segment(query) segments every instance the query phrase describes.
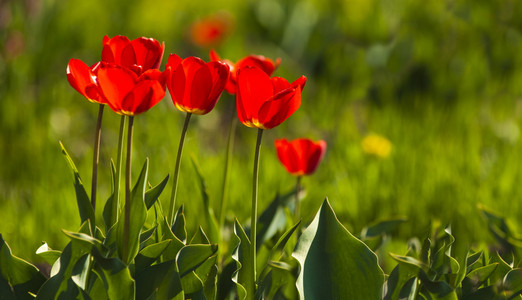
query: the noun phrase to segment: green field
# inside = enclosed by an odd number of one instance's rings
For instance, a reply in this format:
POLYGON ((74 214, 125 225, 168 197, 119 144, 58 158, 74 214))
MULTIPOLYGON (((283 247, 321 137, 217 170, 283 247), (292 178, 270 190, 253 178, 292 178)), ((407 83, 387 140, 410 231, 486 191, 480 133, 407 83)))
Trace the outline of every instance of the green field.
MULTIPOLYGON (((164 67, 168 53, 175 53, 183 57, 194 55, 208 60, 208 49, 191 43, 189 29, 192 22, 220 11, 228 16, 233 24, 223 41, 213 46, 224 57, 233 61, 252 53, 283 59, 275 74, 293 80, 304 74, 308 78, 300 109, 282 125, 265 133, 262 147, 260 178, 260 211, 279 192, 284 193, 294 188, 294 180, 278 162, 273 143, 276 138, 306 137, 326 140, 328 147, 325 158, 315 174, 302 180, 308 194, 302 203, 303 221, 309 223, 325 197, 329 198, 341 222, 356 235, 365 226, 378 220, 401 217, 408 219, 392 234, 392 239, 403 243, 411 237, 425 238, 433 221, 451 225, 458 244, 462 247, 494 242, 477 207, 480 203, 504 216, 516 230, 521 227, 521 192, 522 58, 522 4, 516 1, 389 1, 385 0, 323 1, 199 1, 184 2, 158 1, 152 5, 147 1, 4 1, 0 9, 0 232, 18 256, 36 260, 34 252, 44 240, 59 250, 69 241, 60 229, 76 230, 80 224, 75 200, 72 175, 60 151, 59 140, 64 143, 79 169, 86 186, 90 185, 93 135, 98 107, 88 102, 68 84, 65 71, 68 60, 76 57, 91 65, 99 60, 103 35, 125 35, 131 38, 146 36, 165 42, 164 67), (361 143, 369 132, 388 138, 392 146, 389 156, 382 158, 364 152, 361 143)), ((182 163, 178 203, 185 203, 189 232, 195 232, 202 204, 190 158, 191 153, 196 158, 207 181, 213 207, 218 210, 229 121, 235 99, 224 92, 214 111, 207 115, 194 117, 188 135, 182 163)), ((184 115, 177 111, 168 94, 161 103, 135 120, 134 165, 133 178, 137 178, 140 166, 146 157, 150 158, 150 180, 153 185, 172 172, 184 115)), ((232 164, 228 223, 236 217, 245 225, 249 216, 255 131, 239 124, 232 164)), ((110 159, 116 157, 119 116, 107 109, 103 122, 98 194, 101 204, 110 194, 110 159)), ((169 193, 161 198, 166 208, 169 193)))

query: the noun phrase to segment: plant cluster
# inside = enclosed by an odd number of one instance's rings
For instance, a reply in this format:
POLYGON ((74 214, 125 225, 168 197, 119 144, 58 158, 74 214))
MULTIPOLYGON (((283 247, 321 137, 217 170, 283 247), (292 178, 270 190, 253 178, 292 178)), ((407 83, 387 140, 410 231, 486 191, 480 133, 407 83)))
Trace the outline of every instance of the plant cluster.
MULTIPOLYGON (((256 55, 247 56, 236 63, 223 59, 214 51, 210 52, 210 63, 196 57, 183 58, 171 53, 164 71, 159 71, 165 46, 152 38, 129 39, 124 36, 104 36, 101 61, 90 66, 77 59, 71 59, 67 67, 67 77, 72 87, 90 101, 99 104, 98 121, 95 130, 91 193, 89 197, 77 167, 62 144, 62 151, 72 171, 81 224, 77 231, 63 231, 70 241, 64 249, 57 250, 44 243, 36 253, 53 268, 46 275, 34 265, 13 255, 7 243, 0 236, 0 294, 2 299, 224 299, 232 297, 244 299, 512 299, 522 294, 522 272, 517 268, 520 258, 520 242, 503 219, 484 209, 481 209, 501 247, 497 250, 469 251, 461 257, 451 251, 454 240, 449 227, 434 226, 431 236, 422 242, 412 239, 405 255, 389 254, 397 264, 388 276, 384 273, 375 254, 386 242, 390 234, 403 220, 389 220, 367 227, 356 237, 339 222, 328 200, 324 201, 311 223, 305 229, 301 221, 300 202, 304 195, 301 178, 314 173, 326 152, 326 142, 302 138, 291 141, 279 138, 274 142, 278 158, 288 173, 296 177, 296 187, 286 194, 277 196, 260 215, 257 208, 259 163, 263 132, 284 123, 300 106, 306 77, 302 76, 292 82, 272 75, 281 62, 256 55), (203 208, 199 229, 193 233, 187 232, 183 203, 177 206, 177 193, 184 142, 192 115, 204 115, 212 111, 224 90, 236 96, 237 118, 231 120, 224 168, 220 211, 216 216, 211 208, 206 183, 196 158, 192 156, 192 164, 198 176, 203 208), (147 158, 134 185, 131 177, 134 118, 152 108, 164 98, 168 89, 176 108, 186 114, 177 153, 168 208, 164 209, 160 197, 169 183, 169 174, 157 186, 148 183, 149 163, 147 158), (257 129, 252 185, 250 226, 243 226, 237 218, 233 224, 225 224, 228 182, 237 119, 245 126, 257 129), (121 116, 116 163, 111 162, 112 191, 103 207, 103 220, 96 219, 98 164, 103 113, 106 106, 121 116), (124 177, 123 192, 120 184, 124 177)), ((391 145, 375 137, 368 148, 385 148, 374 155, 385 156, 391 145)))

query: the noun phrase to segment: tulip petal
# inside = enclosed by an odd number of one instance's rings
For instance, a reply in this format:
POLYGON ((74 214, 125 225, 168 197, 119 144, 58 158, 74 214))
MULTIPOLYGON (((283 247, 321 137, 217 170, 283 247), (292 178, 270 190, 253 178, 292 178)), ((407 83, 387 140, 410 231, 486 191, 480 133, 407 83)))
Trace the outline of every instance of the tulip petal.
POLYGON ((123 103, 124 105, 123 109, 130 114, 135 115, 140 114, 150 109, 158 103, 165 96, 165 91, 158 80, 143 80, 138 82, 134 88, 126 97, 123 103))
POLYGON ((323 159, 326 149, 326 142, 325 142, 321 140, 316 143, 312 143, 310 140, 310 145, 308 149, 307 150, 308 153, 304 155, 306 155, 308 163, 304 166, 305 174, 308 175, 314 173, 322 159, 323 159))
POLYGON ((122 110, 124 98, 134 89, 137 76, 133 72, 127 69, 112 65, 113 66, 101 66, 97 74, 100 88, 111 109, 118 113, 122 110))
POLYGON ((281 92, 274 96, 271 100, 267 101, 263 104, 259 110, 259 121, 265 129, 270 129, 279 125, 283 122, 298 109, 301 103, 301 94, 300 87, 296 89, 288 89, 281 92))
POLYGON ((125 36, 120 35, 110 38, 106 35, 103 39, 102 61, 109 63, 122 64, 121 58, 123 49, 130 43, 130 40, 125 36))
POLYGON ((259 68, 251 67, 246 67, 238 70, 237 95, 237 103, 238 115, 242 115, 243 119, 242 123, 248 126, 250 126, 258 121, 258 114, 260 109, 264 102, 271 98, 273 95, 273 86, 269 76, 259 68))
POLYGON ((212 90, 212 76, 210 71, 206 65, 203 65, 193 74, 191 80, 187 81, 190 83, 190 88, 186 90, 190 90, 190 95, 186 94, 183 103, 186 111, 197 114, 204 114, 209 112, 215 106, 215 102, 211 103, 209 96, 212 90), (206 110, 208 106, 210 109, 206 110))
POLYGON ((164 50, 164 44, 162 45, 157 41, 151 38, 140 37, 140 38, 135 39, 130 42, 131 47, 126 47, 122 55, 122 60, 124 65, 129 64, 129 65, 136 64, 142 66, 144 70, 155 68, 159 68, 163 54, 164 50))
POLYGON ((67 78, 71 86, 90 101, 95 102, 104 103, 105 101, 100 97, 96 81, 91 69, 85 63, 78 59, 71 59, 67 66, 67 78))
POLYGON ((220 62, 208 62, 207 65, 212 77, 212 90, 209 97, 213 101, 217 102, 217 98, 219 98, 228 80, 229 74, 229 67, 226 63, 220 62))

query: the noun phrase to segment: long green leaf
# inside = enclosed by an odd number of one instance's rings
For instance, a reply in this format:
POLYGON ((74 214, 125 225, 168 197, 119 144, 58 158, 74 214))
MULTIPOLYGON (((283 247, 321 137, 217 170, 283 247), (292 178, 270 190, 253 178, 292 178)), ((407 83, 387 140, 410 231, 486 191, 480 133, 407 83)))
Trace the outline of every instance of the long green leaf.
POLYGON ((247 271, 252 268, 250 256, 250 250, 251 244, 249 239, 241 225, 236 218, 234 226, 234 229, 236 244, 234 251, 233 258, 236 262, 236 270, 233 275, 232 280, 236 284, 239 300, 245 299, 247 295, 247 290, 248 290, 246 285, 253 281, 250 276, 251 272, 247 271))
POLYGON ((62 153, 65 157, 70 167, 73 172, 74 178, 74 185, 76 193, 77 203, 79 211, 82 224, 86 222, 87 220, 91 219, 91 231, 94 232, 95 230, 95 215, 94 210, 91 204, 90 200, 84 187, 77 168, 72 159, 67 152, 63 144, 60 142, 61 149, 62 153))
POLYGON ((151 208, 158 199, 168 182, 169 176, 168 174, 159 184, 146 191, 145 196, 145 203, 148 211, 151 208))
POLYGON ((363 243, 346 230, 338 220, 326 198, 310 226, 304 231, 299 240, 293 255, 300 263, 300 271, 297 281, 297 286, 301 299, 381 299, 384 280, 384 274, 378 264, 376 255, 363 243))
POLYGON ((134 299, 135 295, 135 281, 131 276, 129 268, 125 264, 125 263, 118 258, 104 258, 95 247, 93 253, 93 254, 101 279, 106 287, 109 299, 114 300, 121 300, 134 299))
POLYGON ((210 257, 215 254, 219 247, 216 244, 212 245, 194 244, 192 245, 188 245, 184 247, 180 250, 176 259, 178 266, 179 273, 181 277, 185 276, 188 273, 193 271, 210 257))
POLYGON ((118 251, 123 262, 127 264, 130 264, 138 252, 139 249, 140 235, 142 228, 146 220, 147 212, 145 201, 145 184, 147 181, 149 161, 150 160, 146 159, 137 182, 131 192, 130 217, 129 236, 127 248, 128 249, 126 257, 123 257, 124 239, 124 222, 118 222, 118 251))
POLYGON ((199 180, 199 184, 204 206, 204 212, 206 221, 208 228, 209 238, 212 243, 218 243, 220 239, 220 235, 218 227, 217 222, 212 209, 210 206, 210 201, 206 183, 199 166, 194 155, 191 155, 191 160, 197 176, 199 180))

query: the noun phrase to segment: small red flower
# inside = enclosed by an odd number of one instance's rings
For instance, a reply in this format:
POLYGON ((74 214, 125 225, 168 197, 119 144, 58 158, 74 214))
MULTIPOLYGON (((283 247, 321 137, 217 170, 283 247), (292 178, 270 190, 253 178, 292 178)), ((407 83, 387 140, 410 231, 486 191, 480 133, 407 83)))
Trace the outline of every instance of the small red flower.
POLYGON ((97 69, 99 68, 100 62, 90 67, 85 64, 85 63, 78 59, 71 59, 67 66, 67 78, 71 86, 90 101, 96 103, 105 104, 106 102, 104 98, 100 97, 98 84, 96 76, 97 69))
POLYGON ((97 76, 101 93, 109 107, 118 114, 132 116, 140 114, 147 111, 159 102, 165 96, 166 82, 166 73, 163 73, 156 69, 149 69, 139 76, 129 69, 118 65, 102 63, 97 72, 97 76))
POLYGON ((255 67, 245 67, 238 70, 237 91, 236 97, 237 101, 237 111, 239 119, 245 126, 263 129, 270 129, 277 126, 283 122, 299 108, 301 101, 301 92, 304 87, 306 81, 306 77, 302 76, 290 84, 286 79, 279 77, 270 78, 262 69, 255 67))
POLYGON ((123 66, 129 68, 139 75, 150 69, 158 69, 161 63, 164 51, 164 43, 160 44, 156 39, 141 37, 131 41, 125 36, 118 35, 112 38, 104 36, 103 40, 102 61, 109 63, 123 66))
POLYGON ((326 142, 322 140, 315 142, 309 139, 302 138, 291 141, 284 139, 279 139, 275 140, 275 146, 277 151, 277 155, 280 161, 289 173, 295 176, 309 175, 314 173, 324 156, 326 149, 326 142))
POLYGON ((275 62, 271 59, 260 55, 250 55, 243 58, 235 63, 235 64, 229 60, 226 59, 222 60, 215 50, 210 50, 210 57, 211 61, 221 61, 229 65, 230 71, 230 75, 226 85, 225 89, 229 94, 236 95, 237 75, 237 71, 241 68, 248 66, 257 67, 263 70, 267 75, 271 76, 275 70, 280 65, 281 59, 277 58, 275 62))
POLYGON ((217 13, 212 15, 207 16, 193 23, 190 29, 190 38, 194 44, 200 47, 208 47, 219 44, 228 35, 231 30, 233 21, 229 13, 217 13))
POLYGON ((179 110, 190 113, 202 115, 206 114, 212 110, 216 104, 223 90, 229 75, 229 70, 227 64, 220 62, 212 62, 206 63, 198 57, 190 57, 182 59, 175 54, 171 54, 167 63, 167 70, 169 73, 169 77, 167 81, 167 85, 175 105, 179 110))

